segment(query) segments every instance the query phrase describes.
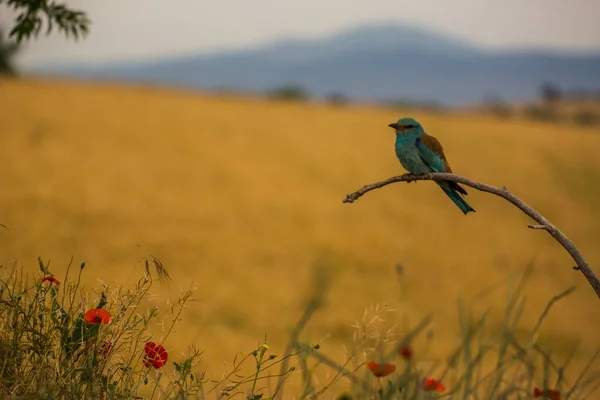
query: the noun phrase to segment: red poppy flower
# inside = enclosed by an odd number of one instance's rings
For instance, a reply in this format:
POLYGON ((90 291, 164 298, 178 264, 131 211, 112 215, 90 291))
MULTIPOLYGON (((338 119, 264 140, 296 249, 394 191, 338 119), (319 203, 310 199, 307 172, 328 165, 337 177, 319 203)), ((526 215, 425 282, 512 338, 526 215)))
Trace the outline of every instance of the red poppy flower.
POLYGON ((84 319, 88 324, 99 325, 103 324, 107 324, 111 322, 111 317, 110 313, 106 310, 99 308, 91 309, 87 311, 84 315, 84 319))
POLYGON ((43 277, 41 281, 43 282, 48 281, 55 284, 56 286, 60 285, 60 282, 55 278, 51 276, 45 276, 47 277, 43 277))
POLYGON ((113 342, 108 340, 106 341, 100 345, 99 351, 102 356, 107 357, 112 349, 113 343, 113 342))
POLYGON ((445 391, 445 386, 439 381, 431 377, 428 377, 424 379, 423 383, 423 387, 425 390, 432 391, 436 391, 440 393, 446 392, 445 391))
POLYGON ((158 345, 153 342, 147 342, 144 347, 145 355, 142 361, 145 367, 148 368, 151 366, 156 369, 158 369, 165 365, 168 359, 168 354, 166 350, 162 345, 158 345))
POLYGON ((374 376, 379 377, 384 377, 390 374, 396 370, 396 366, 393 364, 382 364, 372 361, 371 361, 367 363, 369 369, 370 369, 374 376))
POLYGON ((413 353, 411 348, 408 346, 403 346, 399 351, 399 353, 403 359, 409 360, 411 358, 413 353))
POLYGON ((533 396, 537 398, 538 397, 544 397, 553 400, 560 400, 560 392, 555 390, 549 389, 541 390, 540 388, 536 387, 533 390, 533 396))

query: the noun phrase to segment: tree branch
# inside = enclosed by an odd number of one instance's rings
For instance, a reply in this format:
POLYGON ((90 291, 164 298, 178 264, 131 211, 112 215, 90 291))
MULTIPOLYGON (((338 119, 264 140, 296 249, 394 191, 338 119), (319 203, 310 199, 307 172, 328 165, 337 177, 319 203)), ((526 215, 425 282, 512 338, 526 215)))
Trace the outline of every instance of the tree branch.
POLYGON ((444 180, 457 182, 478 190, 496 195, 506 200, 511 203, 535 221, 537 225, 530 224, 528 227, 534 229, 546 230, 572 257, 576 264, 575 270, 581 271, 600 299, 600 280, 572 241, 547 219, 537 211, 511 193, 504 187, 500 188, 481 183, 455 174, 443 173, 432 173, 430 174, 416 175, 408 174, 392 177, 386 180, 366 185, 355 192, 348 194, 343 201, 345 203, 352 203, 368 192, 396 182, 406 182, 430 180, 433 181, 440 181, 444 180))

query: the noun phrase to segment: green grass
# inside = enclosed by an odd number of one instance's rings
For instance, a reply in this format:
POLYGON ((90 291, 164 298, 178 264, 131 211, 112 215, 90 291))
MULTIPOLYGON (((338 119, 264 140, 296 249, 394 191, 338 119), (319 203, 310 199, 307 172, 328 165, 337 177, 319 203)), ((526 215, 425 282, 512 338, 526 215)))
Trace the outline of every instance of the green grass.
MULTIPOLYGON (((367 308, 362 319, 354 324, 352 338, 346 341, 346 356, 341 361, 328 356, 325 348, 305 338, 305 330, 314 314, 321 310, 333 277, 322 264, 316 265, 305 303, 305 310, 291 332, 287 349, 270 348, 266 337, 252 351, 239 353, 231 364, 225 363, 221 376, 211 377, 198 366, 203 351, 191 345, 184 354, 169 353, 166 360, 147 350, 148 342, 163 343, 182 319, 186 308, 194 301, 192 289, 186 290, 164 310, 151 306, 153 284, 168 284, 168 275, 158 258, 149 258, 144 261, 144 272, 133 288, 115 287, 104 284, 91 290, 81 284, 81 276, 86 270, 85 263, 67 268, 67 275, 59 282, 46 262, 39 260, 39 274, 24 274, 22 269, 3 267, 0 282, 0 394, 3 399, 194 399, 243 397, 247 399, 295 398, 384 399, 529 399, 535 391, 553 390, 560 393, 563 399, 584 399, 597 389, 600 382, 586 367, 572 383, 565 376, 570 360, 558 363, 552 355, 552 347, 539 344, 540 328, 554 304, 571 293, 574 287, 552 297, 532 330, 524 331, 521 327, 528 274, 509 285, 503 321, 495 325, 489 321, 489 310, 477 313, 470 304, 477 304, 477 299, 458 299, 459 327, 462 339, 446 357, 436 358, 428 355, 428 348, 436 337, 432 328, 433 316, 426 316, 413 327, 390 325, 390 317, 399 312, 380 305, 367 308), (376 378, 368 362, 390 365, 391 373, 376 378), (108 311, 111 318, 89 319, 90 310, 108 311), (162 326, 160 334, 153 333, 152 325, 162 326), (426 378, 434 386, 425 386, 426 378), (294 380, 300 385, 287 385, 294 380)), ((484 297, 499 289, 499 285, 493 285, 479 292, 478 297, 484 297)), ((596 360, 597 353, 591 357, 588 367, 596 360)))

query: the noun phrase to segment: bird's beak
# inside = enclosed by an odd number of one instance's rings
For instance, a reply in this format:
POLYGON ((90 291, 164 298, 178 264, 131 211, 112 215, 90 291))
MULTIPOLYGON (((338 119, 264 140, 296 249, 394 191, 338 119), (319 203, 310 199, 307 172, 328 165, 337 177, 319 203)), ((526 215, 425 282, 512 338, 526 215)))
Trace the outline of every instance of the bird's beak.
POLYGON ((402 126, 397 123, 392 123, 388 125, 389 127, 394 129, 397 130, 402 130, 402 126))

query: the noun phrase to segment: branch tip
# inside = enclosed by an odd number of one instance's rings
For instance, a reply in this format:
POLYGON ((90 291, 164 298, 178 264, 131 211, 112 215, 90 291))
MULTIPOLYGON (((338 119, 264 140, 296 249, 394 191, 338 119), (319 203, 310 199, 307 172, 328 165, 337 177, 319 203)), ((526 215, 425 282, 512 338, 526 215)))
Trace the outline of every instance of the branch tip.
POLYGON ((543 230, 548 230, 549 228, 549 226, 545 225, 527 224, 528 228, 536 230, 542 229, 543 230))

